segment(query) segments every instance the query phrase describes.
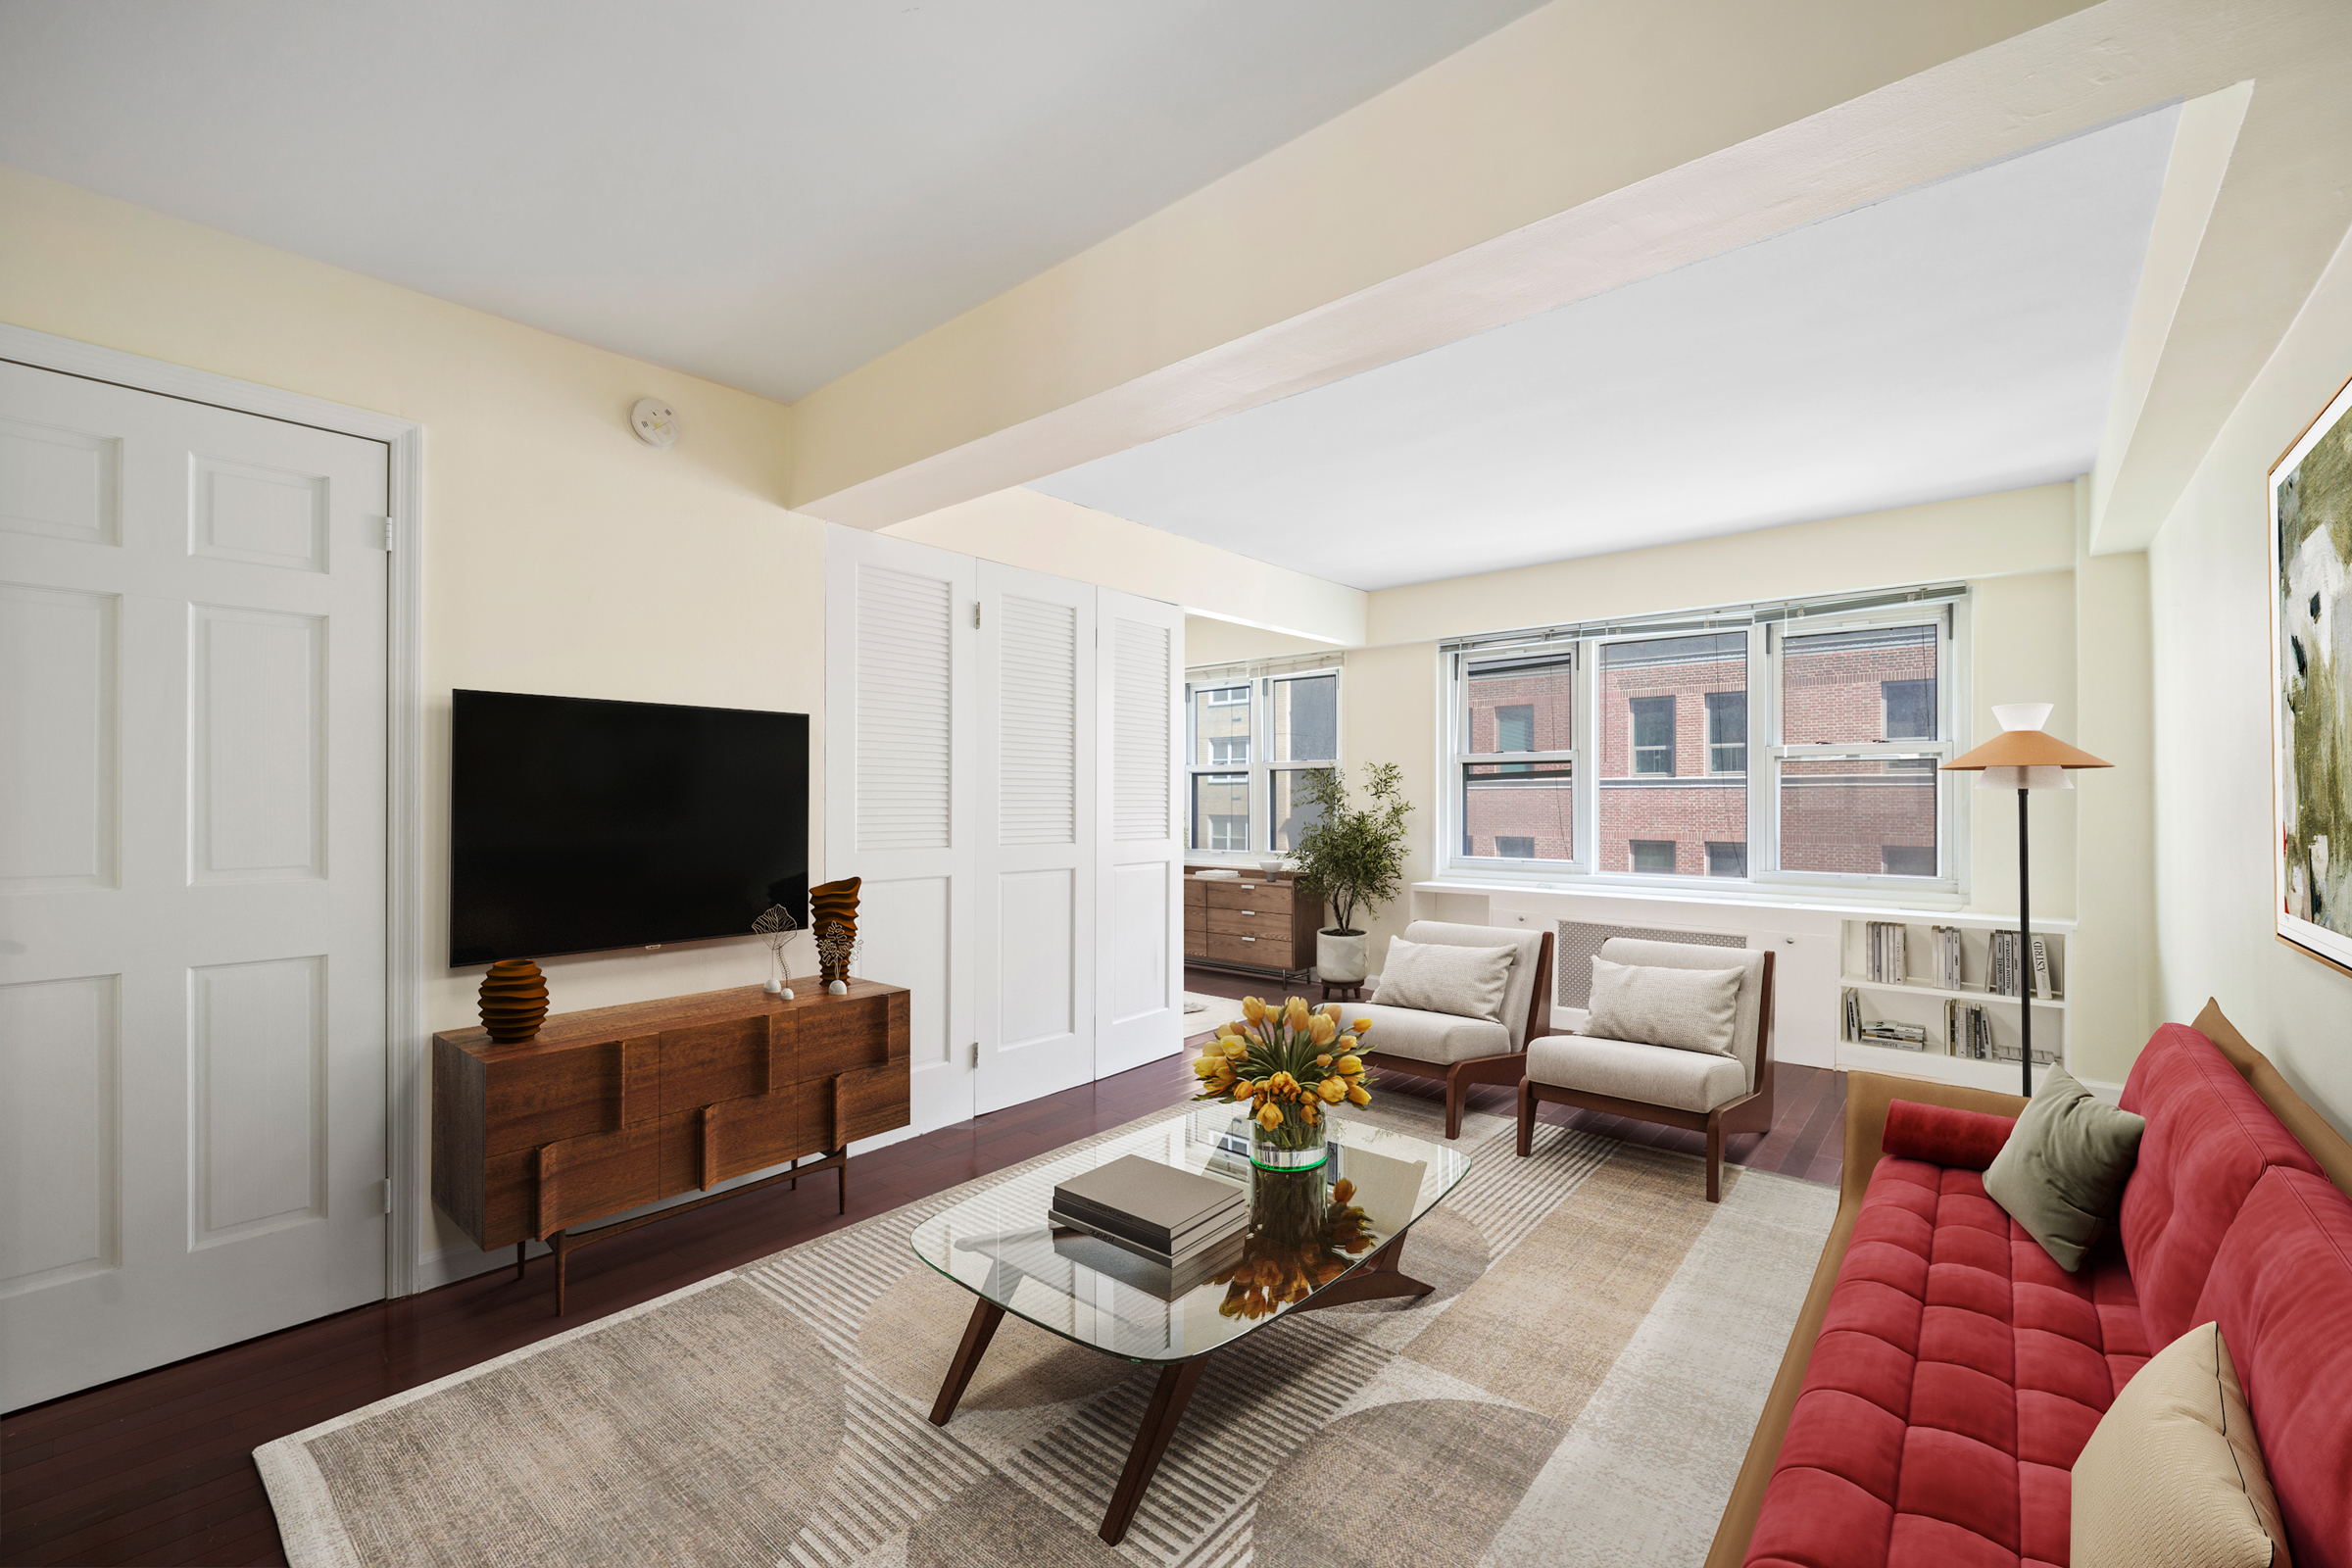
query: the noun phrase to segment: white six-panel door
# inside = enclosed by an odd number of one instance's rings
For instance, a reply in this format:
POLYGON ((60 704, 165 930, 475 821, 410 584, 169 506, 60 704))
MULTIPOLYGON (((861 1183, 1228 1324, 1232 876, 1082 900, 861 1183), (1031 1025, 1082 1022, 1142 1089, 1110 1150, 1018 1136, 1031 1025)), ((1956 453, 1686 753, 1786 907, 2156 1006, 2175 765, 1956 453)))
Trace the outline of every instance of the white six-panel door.
POLYGON ((1179 806, 1181 729, 1176 719, 1184 655, 1184 616, 1180 607, 1097 588, 1100 812, 1097 868, 1100 950, 1094 1076, 1108 1076, 1174 1053, 1182 1044, 1182 818, 1179 806))
POLYGON ((979 798, 975 886, 981 906, 974 927, 978 978, 976 1111, 984 1113, 1093 1080, 1095 1074, 1097 736, 1095 590, 1090 585, 979 561, 978 714, 975 772, 979 798))
POLYGON ((384 1289, 385 1020, 386 448, 380 443, 10 364, 0 364, 0 1407, 15 1407, 382 1297, 384 1289))
POLYGON ((863 944, 853 972, 910 991, 911 1124, 919 1131, 966 1119, 974 1113, 973 924, 974 768, 963 753, 975 731, 975 563, 969 558, 896 539, 836 527, 827 530, 825 878, 861 877, 858 931, 863 944))

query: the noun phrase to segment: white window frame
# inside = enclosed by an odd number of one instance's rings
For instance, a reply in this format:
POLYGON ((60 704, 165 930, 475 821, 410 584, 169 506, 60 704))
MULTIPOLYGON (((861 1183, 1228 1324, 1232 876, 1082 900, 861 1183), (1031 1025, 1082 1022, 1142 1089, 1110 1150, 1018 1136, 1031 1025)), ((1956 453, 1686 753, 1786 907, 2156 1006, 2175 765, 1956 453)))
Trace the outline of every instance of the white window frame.
POLYGON ((1527 870, 1553 866, 1585 871, 1584 854, 1593 831, 1580 757, 1590 754, 1591 693, 1587 678, 1588 658, 1580 643, 1542 641, 1506 645, 1452 655, 1446 726, 1448 762, 1443 785, 1442 815, 1447 865, 1470 870, 1527 870), (1489 763, 1538 763, 1563 761, 1569 764, 1572 796, 1571 844, 1576 858, 1566 860, 1469 856, 1462 852, 1466 766, 1489 763), (1468 670, 1473 662, 1558 657, 1565 654, 1571 665, 1571 747, 1560 749, 1480 753, 1471 751, 1468 670))
POLYGON ((1253 861, 1289 852, 1271 848, 1278 824, 1275 814, 1274 774, 1338 766, 1345 754, 1345 702, 1335 703, 1335 755, 1328 759, 1274 759, 1275 687, 1281 682, 1330 676, 1340 683, 1334 690, 1344 698, 1345 677, 1342 659, 1334 656, 1302 660, 1255 662, 1245 665, 1216 665, 1188 670, 1184 694, 1185 736, 1184 839, 1188 858, 1253 861), (1249 843, 1243 851, 1211 850, 1198 844, 1197 779, 1202 775, 1231 776, 1248 776, 1247 797, 1250 806, 1249 843), (1200 762, 1197 697, 1207 694, 1209 707, 1239 706, 1215 694, 1247 687, 1251 710, 1248 739, 1249 764, 1200 762))
MULTIPOLYGON (((1440 875, 1702 896, 1834 897, 1842 902, 1937 906, 1966 900, 1971 852, 1965 777, 1936 772, 1937 876, 1928 877, 1782 870, 1779 866, 1780 769, 1786 759, 1923 759, 1940 765, 1968 748, 1970 605, 1964 585, 1891 591, 1860 605, 1826 602, 1747 606, 1465 642, 1445 648, 1447 710, 1444 721, 1440 875), (1596 766, 1602 644, 1744 629, 1747 639, 1747 874, 1743 877, 1634 872, 1595 866, 1599 787, 1596 766), (1845 629, 1921 624, 1937 626, 1936 738, 1806 747, 1782 745, 1780 695, 1783 638, 1845 629), (1463 854, 1463 781, 1467 764, 1564 760, 1571 766, 1573 858, 1526 860, 1463 854), (1475 753, 1469 751, 1469 672, 1477 662, 1564 653, 1573 660, 1572 748, 1547 752, 1475 753)), ((1702 750, 1712 759, 1701 713, 1702 750)))

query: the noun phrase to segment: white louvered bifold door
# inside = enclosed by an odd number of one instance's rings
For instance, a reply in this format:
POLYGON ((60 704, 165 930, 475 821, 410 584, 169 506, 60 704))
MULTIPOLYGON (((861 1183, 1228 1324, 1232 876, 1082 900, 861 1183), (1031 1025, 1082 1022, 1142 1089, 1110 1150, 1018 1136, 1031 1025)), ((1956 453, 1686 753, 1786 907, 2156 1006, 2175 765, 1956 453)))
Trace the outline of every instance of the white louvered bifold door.
POLYGON ((1094 1076, 1096 893, 1094 871, 1097 794, 1095 608, 1092 586, 981 561, 977 565, 981 615, 977 647, 975 960, 978 1055, 977 1109, 984 1113, 1087 1082, 1094 1076))
POLYGON ((1184 618, 1180 607, 1098 588, 1097 706, 1102 736, 1095 766, 1102 799, 1095 857, 1098 908, 1096 1077, 1110 1075, 1181 1050, 1183 1035, 1181 944, 1182 840, 1179 807, 1180 691, 1184 662, 1184 618))
MULTIPOLYGON (((913 1124, 920 1132, 973 1115, 972 876, 975 716, 975 564, 970 557, 837 526, 827 535, 824 880, 861 876, 857 974, 909 989, 913 1124)), ((795 946, 795 971, 814 969, 806 940, 795 946)))

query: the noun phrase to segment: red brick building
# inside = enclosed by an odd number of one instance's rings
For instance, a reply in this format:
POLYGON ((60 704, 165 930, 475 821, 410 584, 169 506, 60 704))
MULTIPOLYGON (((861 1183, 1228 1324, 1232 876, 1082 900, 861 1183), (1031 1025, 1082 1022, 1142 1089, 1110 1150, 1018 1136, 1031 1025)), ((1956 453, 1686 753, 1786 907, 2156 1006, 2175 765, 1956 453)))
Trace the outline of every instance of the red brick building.
MULTIPOLYGON (((1592 757, 1597 792, 1596 872, 1747 876, 1749 754, 1747 636, 1728 633, 1613 642, 1600 646, 1592 757)), ((1791 761, 1781 764, 1780 866, 1788 870, 1934 876, 1936 872, 1935 759, 1791 761)), ((1784 642, 1782 721, 1789 745, 1872 745, 1936 740, 1936 637, 1933 627, 1909 626, 1798 634, 1784 642)), ((1463 782, 1464 852, 1474 856, 1550 859, 1573 858, 1571 771, 1565 760, 1472 764, 1463 782)), ((1477 666, 1469 682, 1469 746, 1487 753, 1568 750, 1573 746, 1571 666, 1554 655, 1477 666)))

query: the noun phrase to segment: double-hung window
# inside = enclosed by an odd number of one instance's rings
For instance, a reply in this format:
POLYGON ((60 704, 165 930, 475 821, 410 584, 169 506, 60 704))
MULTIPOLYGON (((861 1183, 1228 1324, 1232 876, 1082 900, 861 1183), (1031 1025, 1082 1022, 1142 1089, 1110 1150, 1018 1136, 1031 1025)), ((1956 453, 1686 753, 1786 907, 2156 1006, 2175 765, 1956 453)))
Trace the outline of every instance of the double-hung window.
POLYGON ((1446 647, 1451 694, 1445 831, 1450 867, 1603 879, 1760 885, 1813 884, 1908 897, 1958 892, 1957 783, 1937 770, 1958 749, 1957 642, 1965 633, 1966 589, 1953 585, 1834 600, 1768 604, 1463 641, 1446 647))
POLYGON ((1577 756, 1573 733, 1577 658, 1574 644, 1554 650, 1538 649, 1462 662, 1461 702, 1456 711, 1454 826, 1461 858, 1518 861, 1564 860, 1574 849, 1573 782, 1577 756))
POLYGON ((1290 853, 1320 813, 1307 797, 1312 774, 1336 765, 1339 755, 1339 669, 1334 659, 1200 668, 1188 672, 1188 848, 1197 853, 1254 854, 1290 853))

